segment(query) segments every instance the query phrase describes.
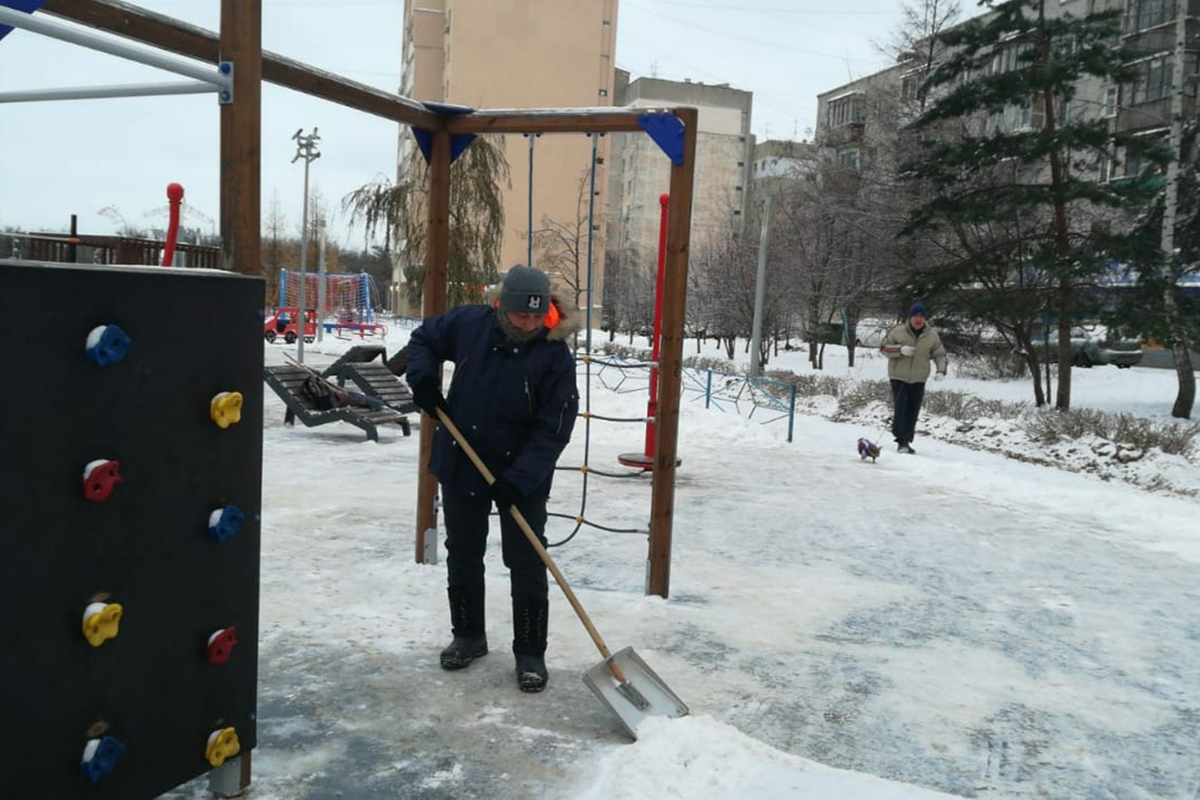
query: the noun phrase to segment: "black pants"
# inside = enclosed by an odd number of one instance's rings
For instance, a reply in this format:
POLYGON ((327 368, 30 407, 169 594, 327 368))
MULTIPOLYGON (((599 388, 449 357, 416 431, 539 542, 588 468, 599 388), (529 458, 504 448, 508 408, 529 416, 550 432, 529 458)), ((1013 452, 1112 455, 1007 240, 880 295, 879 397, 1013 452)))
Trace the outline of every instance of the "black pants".
MULTIPOLYGON (((484 560, 492 502, 488 496, 471 496, 442 485, 442 497, 446 531, 448 582, 450 589, 461 588, 482 596, 484 583, 484 560)), ((546 568, 535 550, 510 514, 506 512, 500 514, 503 563, 510 570, 511 595, 545 602, 548 597, 548 581, 546 568)), ((544 527, 547 519, 546 498, 523 500, 518 507, 541 542, 545 545, 544 527)))
POLYGON ((925 383, 909 383, 895 379, 890 380, 893 398, 893 412, 892 431, 896 442, 900 445, 911 444, 915 435, 915 430, 923 399, 925 388, 925 383))

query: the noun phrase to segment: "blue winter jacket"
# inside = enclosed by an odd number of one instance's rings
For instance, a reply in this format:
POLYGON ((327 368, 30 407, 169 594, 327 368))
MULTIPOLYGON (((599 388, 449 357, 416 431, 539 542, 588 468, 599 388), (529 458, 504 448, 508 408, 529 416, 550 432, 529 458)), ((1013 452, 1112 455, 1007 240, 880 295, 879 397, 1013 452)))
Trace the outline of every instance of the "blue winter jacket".
MULTIPOLYGON (((442 315, 426 319, 411 335, 406 377, 412 387, 427 379, 440 379, 442 361, 452 361, 456 365, 447 398, 451 418, 495 476, 504 475, 527 497, 542 498, 549 496, 555 464, 570 439, 579 406, 574 357, 565 341, 578 327, 558 301, 561 322, 524 345, 510 342, 499 327, 494 308, 482 305, 458 307, 442 315)), ((430 467, 442 484, 465 493, 487 493, 486 481, 441 425, 434 438, 430 467)))

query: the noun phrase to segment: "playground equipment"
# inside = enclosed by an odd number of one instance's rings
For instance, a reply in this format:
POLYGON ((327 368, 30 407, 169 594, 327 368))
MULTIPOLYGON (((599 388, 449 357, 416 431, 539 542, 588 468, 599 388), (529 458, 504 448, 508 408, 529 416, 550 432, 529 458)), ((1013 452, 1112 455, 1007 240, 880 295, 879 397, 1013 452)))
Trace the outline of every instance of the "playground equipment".
POLYGON ((4 798, 126 800, 154 797, 219 766, 239 774, 242 756, 255 746, 261 472, 262 348, 256 345, 263 283, 260 279, 213 271, 0 261, 0 315, 12 324, 8 343, 14 353, 38 353, 36 403, 25 390, 0 393, 0 442, 0 501, 7 533, 0 583, 21 605, 5 624, 6 645, 0 649, 0 701, 9 724, 0 729, 4 798), (203 337, 162 337, 162 317, 215 321, 203 337), (56 297, 56 325, 43 327, 28 297, 56 297))
POLYGON ((182 203, 185 189, 179 183, 172 183, 167 185, 167 192, 169 204, 169 220, 166 241, 163 254, 162 267, 172 267, 180 223, 180 207, 182 203))
MULTIPOLYGON (((0 93, 0 102, 214 92, 220 105, 221 221, 221 267, 253 275, 261 270, 261 84, 265 80, 408 125, 429 164, 428 177, 424 317, 446 311, 452 162, 478 134, 588 134, 594 140, 610 132, 649 134, 671 161, 668 216, 655 448, 647 566, 647 593, 668 597, 684 320, 698 111, 689 107, 482 110, 419 102, 368 87, 262 50, 262 0, 221 0, 220 35, 116 0, 12 0, 34 15, 0 6, 0 25, 29 29, 193 78, 186 83, 92 87, 0 93), (198 64, 122 43, 98 30, 203 62, 198 64), (81 23, 85 29, 51 22, 47 14, 81 23)), ((248 749, 254 745, 253 714, 245 731, 225 716, 209 720, 202 762, 214 767, 218 791, 237 792, 249 783, 248 749)), ((64 750, 21 762, 4 777, 19 797, 74 797, 82 793, 59 772, 64 750)), ((180 779, 173 769, 184 761, 139 758, 137 774, 101 787, 93 797, 135 800, 157 796, 180 779)), ((261 348, 245 346, 240 325, 235 340, 216 348, 210 336, 196 361, 176 371, 192 381, 178 388, 189 393, 220 359, 257 358, 261 370, 261 348)), ((423 561, 425 540, 436 531, 436 479, 422 470, 418 486, 416 556, 423 561)), ((94 727, 83 752, 91 765, 106 768, 128 745, 102 726, 94 727)), ((86 596, 86 602, 123 605, 121 638, 105 642, 95 653, 116 653, 138 613, 126 598, 86 596)), ((4 691, 18 694, 20 718, 42 720, 45 731, 59 731, 48 722, 45 709, 31 707, 26 697, 43 699, 15 681, 4 691)), ((28 674, 7 669, 12 651, 42 664, 41 634, 17 637, 32 646, 0 650, 2 675, 28 674)), ((115 502, 137 477, 126 455, 98 447, 83 463, 118 455, 124 479, 111 490, 115 502)), ((105 398, 152 385, 167 369, 148 366, 105 398)), ((24 728, 13 724, 0 734, 3 751, 27 753, 24 728)), ((180 316, 212 318, 213 294, 199 290, 181 295, 205 304, 180 316)), ((227 695, 194 691, 197 679, 182 701, 201 706, 227 695)), ((106 566, 124 547, 93 551, 89 566, 106 566)), ((177 425, 170 438, 186 438, 177 451, 190 458, 194 438, 177 425)), ((236 625, 238 648, 256 639, 255 626, 236 625)), ((429 459, 433 426, 421 426, 421 460, 429 459)), ((261 412, 261 389, 244 397, 249 417, 261 412)), ((139 395, 122 405, 123 414, 154 406, 139 395)), ((48 558, 12 574, 6 561, 0 568, 4 577, 34 574, 48 558)), ((236 685, 238 702, 253 706, 253 679, 248 687, 236 685)), ((13 419, 27 414, 6 396, 3 409, 13 419)), ((204 575, 205 587, 220 586, 231 574, 204 575)), ((91 295, 74 287, 56 291, 91 303, 91 295)), ((78 398, 78 385, 62 383, 60 397, 78 398)), ((141 297, 142 308, 162 309, 160 298, 141 297)), ((241 576, 257 589, 257 563, 241 576)), ((21 530, 47 527, 41 517, 26 520, 21 530)), ((261 452, 241 463, 260 472, 261 452)), ((46 471, 22 470, 13 485, 46 471)), ((218 463, 229 453, 217 452, 198 463, 218 463)), ((227 439, 242 428, 221 429, 205 421, 227 439)), ((47 588, 66 578, 44 574, 47 588)), ((217 385, 205 402, 231 388, 217 385)), ((203 765, 189 755, 190 774, 203 765)), ((58 509, 53 501, 30 507, 58 509)), ((255 316, 261 321, 261 286, 255 316)), ((246 330, 257 338, 257 326, 247 323, 246 330)), ((37 449, 24 442, 15 452, 37 449)), ((143 691, 146 700, 165 694, 143 691)), ((71 414, 61 409, 56 425, 71 414)), ((63 619, 61 610, 45 622, 63 619)), ((119 765, 108 778, 123 774, 119 765)), ((206 631, 206 642, 219 629, 206 631)))
POLYGON ((379 299, 376 287, 368 274, 327 274, 305 273, 302 280, 300 272, 281 269, 279 283, 279 308, 297 307, 303 284, 307 306, 316 310, 317 317, 326 332, 332 332, 344 338, 355 333, 361 337, 386 335, 386 327, 374 320, 374 308, 379 299))
MULTIPOLYGON (((659 347, 662 323, 663 286, 666 252, 668 213, 670 195, 665 193, 659 197, 661 209, 660 230, 656 282, 655 306, 651 345, 652 349, 649 390, 644 447, 642 453, 623 453, 618 456, 618 461, 623 465, 649 471, 654 470, 655 458, 655 433, 657 424, 659 347)), ((679 466, 682 462, 676 458, 675 465, 679 466)))
MULTIPOLYGON (((265 340, 269 343, 273 343, 280 338, 288 344, 294 343, 297 339, 299 327, 297 323, 299 316, 299 310, 295 307, 282 307, 264 321, 263 334, 265 340)), ((305 341, 310 342, 314 341, 317 323, 317 311, 311 307, 306 310, 305 317, 305 341)))

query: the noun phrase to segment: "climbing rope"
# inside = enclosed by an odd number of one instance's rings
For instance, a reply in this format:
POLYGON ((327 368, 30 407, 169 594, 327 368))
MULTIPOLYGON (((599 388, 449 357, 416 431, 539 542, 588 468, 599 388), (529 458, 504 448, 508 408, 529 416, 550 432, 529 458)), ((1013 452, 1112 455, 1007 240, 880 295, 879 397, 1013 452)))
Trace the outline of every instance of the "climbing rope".
MULTIPOLYGON (((550 516, 575 521, 574 529, 560 541, 548 543, 547 547, 557 547, 569 543, 585 526, 612 533, 649 535, 649 528, 619 528, 598 524, 586 518, 590 474, 612 478, 634 478, 642 476, 642 470, 620 473, 598 470, 590 468, 590 436, 592 419, 620 423, 647 423, 647 417, 627 418, 603 416, 591 412, 592 363, 619 368, 626 366, 614 361, 594 359, 592 351, 594 288, 595 196, 599 134, 590 133, 591 155, 589 174, 589 188, 587 251, 586 259, 587 276, 584 353, 576 359, 584 365, 585 375, 584 409, 580 414, 584 421, 584 452, 582 465, 577 467, 555 467, 563 471, 579 471, 582 475, 580 507, 576 516, 551 512, 550 516)), ((629 367, 640 369, 652 365, 638 363, 629 367)), ((532 176, 532 147, 531 143, 531 172, 532 176)))

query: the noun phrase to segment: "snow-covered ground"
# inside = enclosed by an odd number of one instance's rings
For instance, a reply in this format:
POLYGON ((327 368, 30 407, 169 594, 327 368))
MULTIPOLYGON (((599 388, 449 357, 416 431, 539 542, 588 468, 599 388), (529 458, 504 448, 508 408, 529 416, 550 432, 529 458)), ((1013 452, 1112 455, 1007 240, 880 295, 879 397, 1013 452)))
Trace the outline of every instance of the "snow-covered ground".
MULTIPOLYGON (((259 733, 252 798, 682 798, 932 798, 939 793, 990 798, 1195 798, 1200 787, 1200 503, 928 440, 915 458, 886 453, 877 465, 859 461, 854 450, 860 427, 809 416, 797 418, 795 445, 784 442, 785 429, 683 404, 670 600, 644 597, 646 538, 587 529, 553 553, 611 648, 632 646, 691 707, 691 718, 651 723, 634 745, 578 678, 600 658, 562 596, 552 589, 549 689, 542 695, 522 695, 513 681, 506 577, 494 533, 488 557, 491 654, 461 673, 440 671, 436 655, 448 639, 443 566, 412 563, 418 439, 387 430, 376 445, 348 425, 285 429, 282 405, 268 392, 265 434, 259 733)), ((593 478, 588 483, 586 518, 617 528, 648 525, 650 480, 593 478)), ((639 427, 592 422, 591 466, 613 470, 617 454, 641 447, 639 427)), ((644 393, 618 394, 592 382, 593 411, 631 417, 644 411, 644 393)), ((557 479, 552 511, 579 513, 583 475, 564 471, 557 479)), ((582 420, 562 465, 580 465, 586 432, 582 420)), ((346 343, 326 341, 310 360, 326 364, 346 343)), ((573 526, 561 519, 550 524, 550 541, 563 538, 573 526)), ((202 781, 167 796, 203 797, 202 781)), ((283 361, 279 345, 267 347, 268 362, 283 361)), ((408 337, 394 331, 389 351, 408 337)))

